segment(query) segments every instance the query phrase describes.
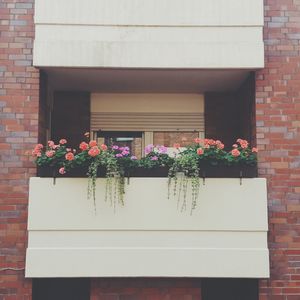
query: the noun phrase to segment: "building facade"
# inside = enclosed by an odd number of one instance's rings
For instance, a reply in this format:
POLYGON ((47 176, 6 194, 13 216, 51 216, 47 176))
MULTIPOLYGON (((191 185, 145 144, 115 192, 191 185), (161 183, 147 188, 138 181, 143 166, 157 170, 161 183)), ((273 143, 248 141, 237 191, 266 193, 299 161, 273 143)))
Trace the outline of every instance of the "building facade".
MULTIPOLYGON (((300 253, 299 227, 300 197, 300 98, 299 72, 300 6, 299 0, 180 1, 115 1, 21 0, 3 0, 0 4, 0 75, 0 130, 0 175, 1 222, 0 227, 0 299, 90 299, 94 300, 157 299, 251 299, 293 300, 300 299, 299 257, 300 253), (124 211, 114 212, 101 201, 96 202, 100 213, 94 215, 93 206, 81 192, 86 190, 83 179, 59 177, 54 185, 52 178, 38 178, 30 151, 38 142, 44 143, 49 139, 68 138, 72 146, 77 145, 85 131, 89 131, 101 140, 111 137, 98 131, 104 128, 104 132, 143 132, 134 136, 136 153, 149 142, 170 146, 179 139, 201 137, 221 139, 229 146, 239 137, 246 138, 259 148, 258 178, 228 179, 205 179, 200 194, 201 204, 193 217, 172 210, 173 204, 164 203, 164 180, 152 178, 132 178, 128 190, 129 205, 124 211)), ((99 180, 100 198, 103 181, 99 180)))

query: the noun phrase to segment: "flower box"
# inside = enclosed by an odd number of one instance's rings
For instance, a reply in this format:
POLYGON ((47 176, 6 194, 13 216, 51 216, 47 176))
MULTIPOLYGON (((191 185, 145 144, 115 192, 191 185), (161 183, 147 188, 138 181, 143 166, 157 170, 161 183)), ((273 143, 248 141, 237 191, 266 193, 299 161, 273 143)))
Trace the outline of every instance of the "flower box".
POLYGON ((199 176, 205 178, 253 178, 257 177, 257 166, 255 165, 230 165, 232 166, 224 165, 223 165, 200 164, 199 171, 199 176))

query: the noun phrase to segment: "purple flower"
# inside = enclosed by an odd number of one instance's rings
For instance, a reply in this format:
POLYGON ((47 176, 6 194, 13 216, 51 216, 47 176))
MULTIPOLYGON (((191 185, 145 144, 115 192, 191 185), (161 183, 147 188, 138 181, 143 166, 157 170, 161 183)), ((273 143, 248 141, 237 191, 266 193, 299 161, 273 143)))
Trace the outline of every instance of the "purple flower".
POLYGON ((120 153, 119 153, 114 156, 118 158, 120 158, 124 156, 120 153))
POLYGON ((115 145, 113 146, 112 147, 113 150, 118 150, 120 148, 116 145, 115 145))
POLYGON ((137 157, 135 156, 131 156, 131 160, 137 160, 137 157))
POLYGON ((166 147, 162 145, 163 146, 158 146, 158 152, 161 154, 166 154, 168 150, 167 147, 166 147))
POLYGON ((124 156, 125 156, 129 155, 129 151, 123 150, 121 154, 124 156))
POLYGON ((119 150, 122 151, 124 150, 124 147, 119 147, 119 150))
POLYGON ((129 147, 125 146, 127 147, 124 147, 124 151, 129 151, 130 150, 129 147))
POLYGON ((145 154, 148 154, 153 151, 154 147, 154 145, 152 144, 150 144, 146 146, 145 149, 145 154))
POLYGON ((152 157, 151 158, 152 161, 157 161, 158 159, 158 157, 156 156, 154 156, 152 157))

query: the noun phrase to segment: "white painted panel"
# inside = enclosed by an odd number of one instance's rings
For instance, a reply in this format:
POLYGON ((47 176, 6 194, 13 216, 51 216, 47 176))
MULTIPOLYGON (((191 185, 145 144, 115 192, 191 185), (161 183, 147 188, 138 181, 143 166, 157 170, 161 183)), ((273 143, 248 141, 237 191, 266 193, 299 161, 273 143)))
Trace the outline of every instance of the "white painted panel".
POLYGON ((262 41, 262 27, 138 27, 134 26, 130 27, 118 26, 82 26, 60 25, 38 25, 36 27, 35 39, 39 41, 78 41, 85 42, 102 41, 107 43, 120 41, 131 43, 140 42, 166 43, 190 43, 190 42, 206 44, 207 43, 254 43, 262 41))
POLYGON ((266 185, 265 179, 260 178, 250 179, 242 179, 244 184, 240 185, 239 179, 206 179, 205 184, 201 183, 198 206, 191 217, 189 211, 182 213, 176 208, 177 200, 167 199, 167 178, 130 178, 130 184, 126 186, 125 207, 118 207, 115 213, 110 204, 104 201, 105 195, 105 179, 97 179, 96 202, 97 214, 95 214, 92 200, 87 200, 87 178, 57 178, 54 186, 52 178, 30 178, 29 230, 218 230, 251 231, 267 231, 267 208, 266 185))
POLYGON ((232 69, 236 68, 245 69, 255 69, 264 67, 264 48, 262 40, 253 43, 249 42, 241 43, 198 43, 191 41, 188 43, 174 42, 170 43, 166 42, 157 43, 153 42, 115 42, 95 41, 91 42, 73 41, 47 41, 46 36, 44 40, 36 40, 34 44, 34 52, 33 65, 39 67, 89 67, 94 68, 98 67, 117 68, 176 68, 197 69, 201 68, 212 69, 232 69))
POLYGON ((123 25, 158 25, 169 26, 180 25, 184 26, 207 25, 214 26, 243 25, 263 25, 263 0, 162 0, 90 0, 86 1, 78 0, 35 0, 35 22, 40 23, 63 24, 91 24, 106 25, 110 24, 123 25))
POLYGON ((126 248, 130 247, 141 248, 161 248, 165 247, 170 248, 200 248, 212 248, 221 249, 228 248, 251 249, 267 249, 267 233, 262 231, 198 231, 176 230, 170 230, 166 231, 162 230, 151 231, 137 230, 133 231, 109 230, 97 231, 99 230, 79 231, 67 231, 61 230, 57 231, 41 230, 30 231, 29 238, 30 248, 97 248, 126 248))
POLYGON ((162 248, 135 248, 69 249, 44 249, 34 248, 27 250, 26 271, 25 276, 28 277, 215 277, 220 278, 224 277, 247 278, 262 278, 269 277, 268 251, 265 249, 251 249, 247 250, 237 249, 162 248))
POLYGON ((26 277, 128 277, 218 277, 263 278, 269 276, 269 265, 267 243, 267 204, 265 179, 244 179, 241 186, 239 179, 206 179, 205 185, 201 185, 198 207, 192 216, 187 212, 182 213, 175 208, 178 201, 167 199, 167 178, 131 178, 130 183, 126 188, 125 207, 114 210, 109 204, 104 202, 105 179, 97 179, 97 213, 94 212, 93 201, 86 198, 87 178, 58 178, 54 186, 52 178, 31 178, 29 200, 29 237, 26 261, 26 277))

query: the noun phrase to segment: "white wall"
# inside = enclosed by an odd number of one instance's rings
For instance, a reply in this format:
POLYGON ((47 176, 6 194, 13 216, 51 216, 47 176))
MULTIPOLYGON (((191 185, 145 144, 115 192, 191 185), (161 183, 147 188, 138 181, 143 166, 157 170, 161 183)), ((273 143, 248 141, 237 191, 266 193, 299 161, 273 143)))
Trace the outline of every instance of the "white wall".
POLYGON ((31 178, 30 187, 28 228, 29 232, 29 241, 26 262, 26 277, 145 277, 150 276, 167 277, 251 277, 255 278, 268 277, 269 271, 267 241, 267 203, 265 179, 244 179, 241 186, 238 179, 206 179, 205 185, 201 184, 198 206, 191 217, 188 211, 181 213, 177 208, 177 200, 167 198, 167 178, 130 178, 130 184, 126 187, 125 206, 114 209, 104 199, 105 179, 97 179, 96 214, 92 200, 87 200, 87 179, 59 178, 54 186, 52 178, 31 178))
POLYGON ((35 10, 36 34, 34 48, 34 66, 71 67, 143 68, 242 68, 251 69, 264 67, 264 57, 262 33, 263 21, 263 0, 158 0, 154 1, 142 0, 91 0, 87 1, 75 0, 37 0, 35 10))

